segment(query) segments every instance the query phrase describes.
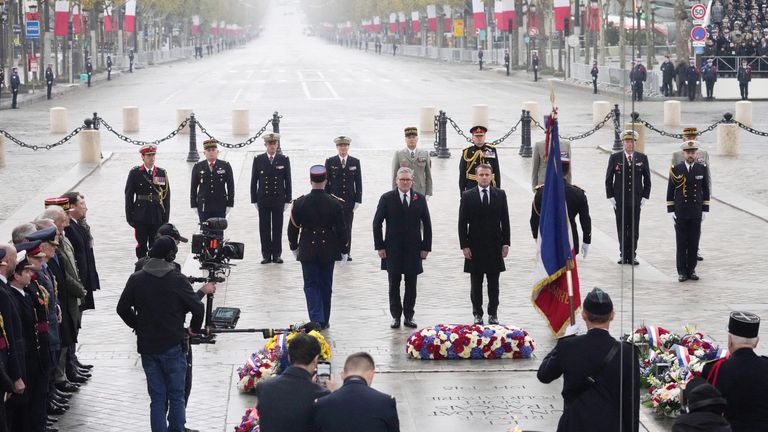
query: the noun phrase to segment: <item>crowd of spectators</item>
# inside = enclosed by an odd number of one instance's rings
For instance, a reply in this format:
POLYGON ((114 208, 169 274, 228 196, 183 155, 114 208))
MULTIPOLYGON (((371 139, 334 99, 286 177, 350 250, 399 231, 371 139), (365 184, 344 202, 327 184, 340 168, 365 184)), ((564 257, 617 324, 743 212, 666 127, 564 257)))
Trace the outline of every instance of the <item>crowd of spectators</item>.
MULTIPOLYGON (((709 37, 707 38, 703 56, 708 57, 768 57, 768 0, 716 0, 711 4, 710 11, 709 37)), ((739 63, 735 59, 723 60, 717 62, 720 66, 720 72, 726 72, 723 66, 730 65, 734 74, 739 63)), ((764 68, 757 68, 752 64, 753 69, 759 70, 764 68)))

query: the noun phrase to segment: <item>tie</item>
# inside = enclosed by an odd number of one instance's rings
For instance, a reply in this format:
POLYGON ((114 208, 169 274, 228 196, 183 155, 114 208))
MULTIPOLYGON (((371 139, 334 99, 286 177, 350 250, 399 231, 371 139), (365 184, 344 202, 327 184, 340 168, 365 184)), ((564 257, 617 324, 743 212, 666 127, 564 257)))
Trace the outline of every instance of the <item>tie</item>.
POLYGON ((271 155, 270 154, 269 159, 270 164, 272 164, 273 160, 273 156, 271 155))
POLYGON ((489 200, 487 188, 482 190, 483 194, 482 201, 483 205, 489 205, 489 200))
POLYGON ((343 158, 341 161, 342 168, 345 168, 346 166, 346 158, 343 158))
POLYGON ((627 160, 628 158, 628 163, 631 164, 632 162, 632 155, 628 155, 627 160))
POLYGON ((213 162, 209 164, 211 170, 215 169, 214 168, 215 162, 214 164, 213 162))
POLYGON ((415 151, 412 151, 410 152, 411 158, 415 158, 415 151))
POLYGON ((408 208, 407 193, 403 193, 403 198, 402 202, 403 204, 403 208, 406 209, 408 208))

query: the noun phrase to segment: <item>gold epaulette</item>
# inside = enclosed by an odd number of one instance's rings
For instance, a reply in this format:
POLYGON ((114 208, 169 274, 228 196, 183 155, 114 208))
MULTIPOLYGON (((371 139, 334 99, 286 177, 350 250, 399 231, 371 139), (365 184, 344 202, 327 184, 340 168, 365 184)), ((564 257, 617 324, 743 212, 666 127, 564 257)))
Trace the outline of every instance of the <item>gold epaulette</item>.
POLYGON ((708 200, 704 201, 701 203, 704 205, 710 205, 710 201, 708 200))

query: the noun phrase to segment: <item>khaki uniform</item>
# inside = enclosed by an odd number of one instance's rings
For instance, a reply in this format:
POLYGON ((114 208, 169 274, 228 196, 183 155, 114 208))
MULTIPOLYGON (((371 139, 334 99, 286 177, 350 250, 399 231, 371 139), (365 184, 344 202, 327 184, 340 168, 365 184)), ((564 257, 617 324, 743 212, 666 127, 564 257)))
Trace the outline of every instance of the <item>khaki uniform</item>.
POLYGON ((393 188, 397 187, 396 183, 397 171, 404 166, 413 170, 413 180, 412 189, 416 192, 426 195, 431 196, 433 193, 431 169, 431 159, 428 151, 416 149, 412 152, 407 147, 396 152, 393 157, 392 168, 393 188))
MULTIPOLYGON (((546 172, 545 141, 542 140, 535 143, 533 152, 532 169, 532 189, 535 190, 537 186, 544 184, 546 172)), ((572 161, 571 146, 570 141, 561 138, 560 143, 561 156, 566 156, 572 161)), ((570 169, 566 176, 566 180, 570 185, 571 181, 571 173, 570 169)))

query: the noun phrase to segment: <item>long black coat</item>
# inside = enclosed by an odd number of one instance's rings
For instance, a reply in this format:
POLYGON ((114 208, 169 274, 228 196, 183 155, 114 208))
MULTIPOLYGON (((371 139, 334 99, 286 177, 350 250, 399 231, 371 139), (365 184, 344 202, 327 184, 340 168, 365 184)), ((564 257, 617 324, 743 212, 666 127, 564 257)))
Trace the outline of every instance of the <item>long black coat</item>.
POLYGON ((14 381, 20 378, 24 375, 24 343, 20 321, 19 311, 12 297, 9 286, 0 280, 0 313, 4 320, 5 335, 4 335, 7 348, 0 350, 0 359, 6 367, 6 371, 10 378, 14 381))
POLYGON ((716 379, 713 372, 714 363, 710 363, 704 367, 702 375, 719 390, 727 401, 724 417, 730 422, 733 432, 768 432, 768 400, 765 396, 765 392, 768 387, 768 357, 758 355, 750 348, 741 348, 732 353, 729 359, 722 361, 716 379))
POLYGON ((381 269, 394 274, 419 274, 423 272, 420 251, 431 251, 432 231, 430 215, 425 196, 412 191, 409 207, 405 209, 402 204, 402 195, 397 188, 383 194, 379 201, 373 221, 374 247, 377 250, 386 250, 387 258, 381 259, 381 269), (382 225, 386 220, 386 236, 382 235, 382 225))
POLYGON ((250 191, 251 197, 251 202, 257 204, 261 207, 278 207, 282 208, 286 203, 290 203, 292 199, 292 185, 290 160, 286 155, 276 153, 271 164, 266 152, 255 157, 253 161, 252 168, 251 187, 250 191))
POLYGON ((255 393, 258 399, 257 406, 260 417, 260 432, 313 432, 312 422, 313 406, 315 400, 329 394, 328 390, 311 381, 310 372, 292 365, 280 376, 258 382, 255 388, 255 393))
POLYGON ((234 207, 235 183, 231 165, 226 161, 216 159, 212 170, 207 160, 200 161, 194 165, 191 175, 191 190, 190 194, 191 206, 205 212, 216 211, 226 211, 226 207, 234 207))
MULTIPOLYGON (((579 215, 579 221, 582 227, 584 243, 591 244, 591 218, 589 212, 588 202, 585 191, 577 186, 565 182, 565 193, 568 216, 570 223, 574 249, 577 255, 580 250, 580 239, 575 217, 579 215)), ((540 221, 541 205, 541 201, 543 193, 543 186, 537 188, 535 194, 531 213, 530 222, 533 238, 537 239, 540 221)))
POLYGON ((352 376, 347 378, 341 388, 329 395, 317 400, 314 405, 314 424, 316 432, 399 432, 399 422, 395 399, 368 386, 362 378, 357 376, 352 376))
POLYGON ((144 224, 161 225, 169 221, 171 194, 167 172, 163 168, 153 167, 153 173, 148 173, 143 165, 130 169, 125 188, 125 213, 128 224, 132 226, 136 223, 144 224), (151 201, 140 197, 151 196, 151 201))
POLYGON ((73 247, 79 276, 82 283, 87 293, 81 304, 81 310, 95 309, 93 292, 100 289, 100 285, 98 272, 96 268, 94 252, 91 242, 91 235, 88 229, 79 222, 70 219, 70 225, 65 230, 66 235, 73 247))
POLYGON ((510 229, 508 205, 505 191, 489 186, 490 202, 488 207, 482 204, 478 187, 466 191, 462 194, 459 212, 458 225, 459 240, 461 249, 470 248, 472 253, 472 260, 465 259, 464 272, 471 273, 492 273, 505 271, 505 264, 502 255, 502 246, 510 244, 510 229))
POLYGON ((640 206, 642 198, 650 198, 651 184, 650 171, 647 157, 645 154, 635 151, 633 157, 631 167, 623 151, 611 154, 609 159, 606 174, 605 182, 607 198, 615 198, 618 207, 624 206, 631 207, 634 199, 634 206, 640 206), (622 197, 622 189, 626 197, 625 201, 622 197))
POLYGON ((74 338, 76 333, 76 329, 73 325, 73 321, 70 315, 68 305, 68 294, 66 290, 67 283, 65 271, 61 263, 62 257, 57 253, 56 257, 49 260, 47 264, 56 281, 57 293, 57 299, 60 306, 62 317, 62 321, 59 325, 59 338, 61 346, 67 347, 76 341, 74 338))
POLYGON ((289 246, 292 251, 298 250, 297 259, 302 262, 329 263, 339 258, 343 254, 347 254, 349 250, 346 226, 342 206, 338 199, 331 196, 321 189, 313 189, 310 194, 302 196, 296 199, 292 207, 290 221, 287 231, 289 246))
POLYGON ((694 162, 689 172, 685 162, 670 168, 667 195, 667 210, 669 213, 674 212, 677 218, 686 219, 701 219, 703 210, 709 212, 710 196, 708 173, 707 167, 699 163, 694 162))
POLYGON ((563 389, 564 409, 558 425, 557 432, 637 432, 639 428, 639 386, 640 382, 638 357, 632 345, 622 342, 620 350, 595 378, 596 382, 590 387, 582 392, 577 391, 585 381, 587 376, 592 375, 604 360, 612 346, 618 342, 604 329, 591 329, 584 335, 559 339, 556 346, 542 361, 537 374, 539 381, 549 383, 563 375, 563 389), (619 400, 623 411, 623 425, 619 424, 619 408, 619 400), (623 394, 618 391, 622 384, 623 394))
POLYGON ((346 166, 342 167, 339 155, 325 159, 325 163, 328 179, 325 190, 329 193, 341 199, 344 209, 348 210, 353 208, 355 203, 362 203, 362 179, 360 161, 356 158, 348 155, 346 158, 346 166))

